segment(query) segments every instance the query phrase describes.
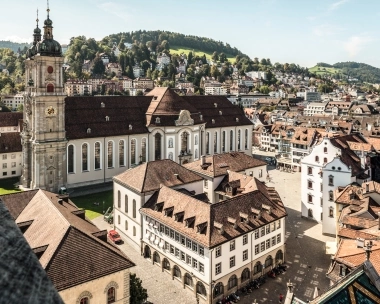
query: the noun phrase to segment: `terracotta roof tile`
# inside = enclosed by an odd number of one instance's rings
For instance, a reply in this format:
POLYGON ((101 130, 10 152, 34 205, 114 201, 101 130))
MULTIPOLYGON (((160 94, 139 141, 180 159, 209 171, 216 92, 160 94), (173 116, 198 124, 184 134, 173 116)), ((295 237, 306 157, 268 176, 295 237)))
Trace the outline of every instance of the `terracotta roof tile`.
POLYGON ((141 193, 157 190, 160 188, 160 185, 164 185, 168 187, 178 186, 202 180, 200 176, 171 160, 165 159, 166 160, 161 160, 144 163, 134 168, 129 169, 122 173, 114 177, 114 181, 124 185, 126 185, 135 189, 141 193))
POLYGON ((24 191, 0 196, 0 198, 3 202, 9 211, 14 220, 18 219, 17 218, 24 209, 39 190, 31 190, 29 191, 24 191))

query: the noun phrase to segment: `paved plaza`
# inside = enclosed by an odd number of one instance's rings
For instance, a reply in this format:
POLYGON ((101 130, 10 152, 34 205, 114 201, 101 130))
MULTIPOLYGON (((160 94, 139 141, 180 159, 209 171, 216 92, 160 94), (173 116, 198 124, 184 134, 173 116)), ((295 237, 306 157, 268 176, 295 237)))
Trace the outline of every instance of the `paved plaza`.
MULTIPOLYGON (((285 258, 289 270, 275 278, 267 278, 267 282, 258 289, 247 295, 242 295, 239 303, 245 304, 260 303, 278 303, 279 293, 286 294, 286 284, 289 280, 294 284, 296 296, 305 301, 312 299, 316 288, 322 293, 328 288, 329 282, 325 275, 330 263, 330 255, 326 254, 326 242, 333 242, 334 238, 322 235, 320 224, 301 217, 300 208, 300 173, 289 173, 276 170, 270 166, 268 170, 271 180, 267 185, 275 187, 282 199, 287 209, 288 215, 286 222, 286 247, 285 258)), ((183 289, 180 283, 172 279, 167 273, 163 273, 160 267, 153 265, 151 261, 143 258, 135 248, 126 243, 118 247, 138 266, 131 269, 143 282, 143 286, 147 289, 150 301, 157 304, 197 303, 193 292, 188 289, 183 289)), ((112 229, 113 227, 105 222, 100 216, 92 221, 101 229, 112 229)), ((259 151, 264 155, 274 155, 259 151)))

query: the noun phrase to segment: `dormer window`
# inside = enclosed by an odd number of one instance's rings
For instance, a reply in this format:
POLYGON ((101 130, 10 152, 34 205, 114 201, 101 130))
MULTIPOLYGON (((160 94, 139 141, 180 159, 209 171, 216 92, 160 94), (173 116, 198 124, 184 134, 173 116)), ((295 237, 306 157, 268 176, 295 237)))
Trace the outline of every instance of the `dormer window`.
POLYGON ((237 227, 237 220, 233 218, 229 217, 227 219, 228 223, 230 223, 233 227, 235 230, 237 227))
POLYGON ((217 103, 214 103, 214 107, 217 108, 217 103))
POLYGON ((263 204, 262 205, 262 209, 266 210, 269 215, 271 212, 271 207, 269 205, 263 204))
POLYGON ((248 214, 240 212, 239 214, 240 218, 240 222, 243 223, 248 222, 248 214))
POLYGON ((160 118, 158 117, 157 116, 155 121, 157 125, 158 124, 160 123, 160 118))
POLYGON ((236 118, 236 122, 239 122, 239 118, 236 118))
POLYGON ((219 111, 219 115, 222 115, 222 111, 219 111))
POLYGON ((106 116, 105 119, 107 121, 109 121, 109 116, 106 116))
POLYGON ((203 120, 203 115, 201 114, 200 113, 199 117, 202 122, 203 120))
POLYGON ((90 134, 91 132, 91 128, 87 128, 87 134, 90 134))
POLYGON ((104 102, 101 102, 101 108, 105 108, 105 106, 104 102))
POLYGON ((212 124, 215 124, 215 120, 213 118, 212 120, 212 124))
POLYGON ((132 130, 132 125, 130 123, 129 128, 129 130, 132 130))
POLYGON ((224 229, 223 224, 220 223, 215 221, 214 223, 214 227, 218 230, 219 234, 223 234, 224 233, 224 229))

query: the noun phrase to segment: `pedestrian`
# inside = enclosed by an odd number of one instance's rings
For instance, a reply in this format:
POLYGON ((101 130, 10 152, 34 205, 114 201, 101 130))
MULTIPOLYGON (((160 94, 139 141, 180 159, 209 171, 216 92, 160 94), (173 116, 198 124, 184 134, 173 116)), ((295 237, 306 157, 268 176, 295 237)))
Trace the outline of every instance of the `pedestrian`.
POLYGON ((279 299, 279 303, 282 303, 283 297, 283 296, 280 292, 279 299))

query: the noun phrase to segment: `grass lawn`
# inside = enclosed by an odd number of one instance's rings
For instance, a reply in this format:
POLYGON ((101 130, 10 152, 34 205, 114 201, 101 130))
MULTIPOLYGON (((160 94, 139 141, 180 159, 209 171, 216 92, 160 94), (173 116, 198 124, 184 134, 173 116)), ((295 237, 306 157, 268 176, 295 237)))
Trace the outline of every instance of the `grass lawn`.
POLYGON ((17 188, 14 185, 14 184, 19 182, 19 178, 17 177, 13 178, 3 179, 0 179, 0 195, 1 195, 18 192, 21 190, 17 188))
MULTIPOLYGON (((184 47, 176 46, 170 46, 170 52, 174 54, 178 54, 178 55, 182 53, 188 54, 191 50, 192 51, 194 56, 203 56, 203 54, 205 54, 207 59, 211 60, 212 53, 209 53, 205 52, 195 49, 188 48, 184 47)), ((232 56, 228 54, 226 54, 228 61, 231 61, 229 62, 234 63, 235 61, 235 56, 232 56)))
POLYGON ((315 66, 311 68, 309 68, 309 70, 310 72, 322 75, 333 75, 337 73, 340 73, 340 69, 336 68, 324 67, 319 66, 315 66))
POLYGON ((76 197, 70 198, 77 206, 79 208, 84 208, 86 211, 86 215, 89 219, 93 219, 103 214, 103 201, 104 203, 104 211, 107 211, 108 207, 113 207, 113 190, 97 193, 76 197), (94 202, 99 202, 99 205, 94 205, 94 202))

